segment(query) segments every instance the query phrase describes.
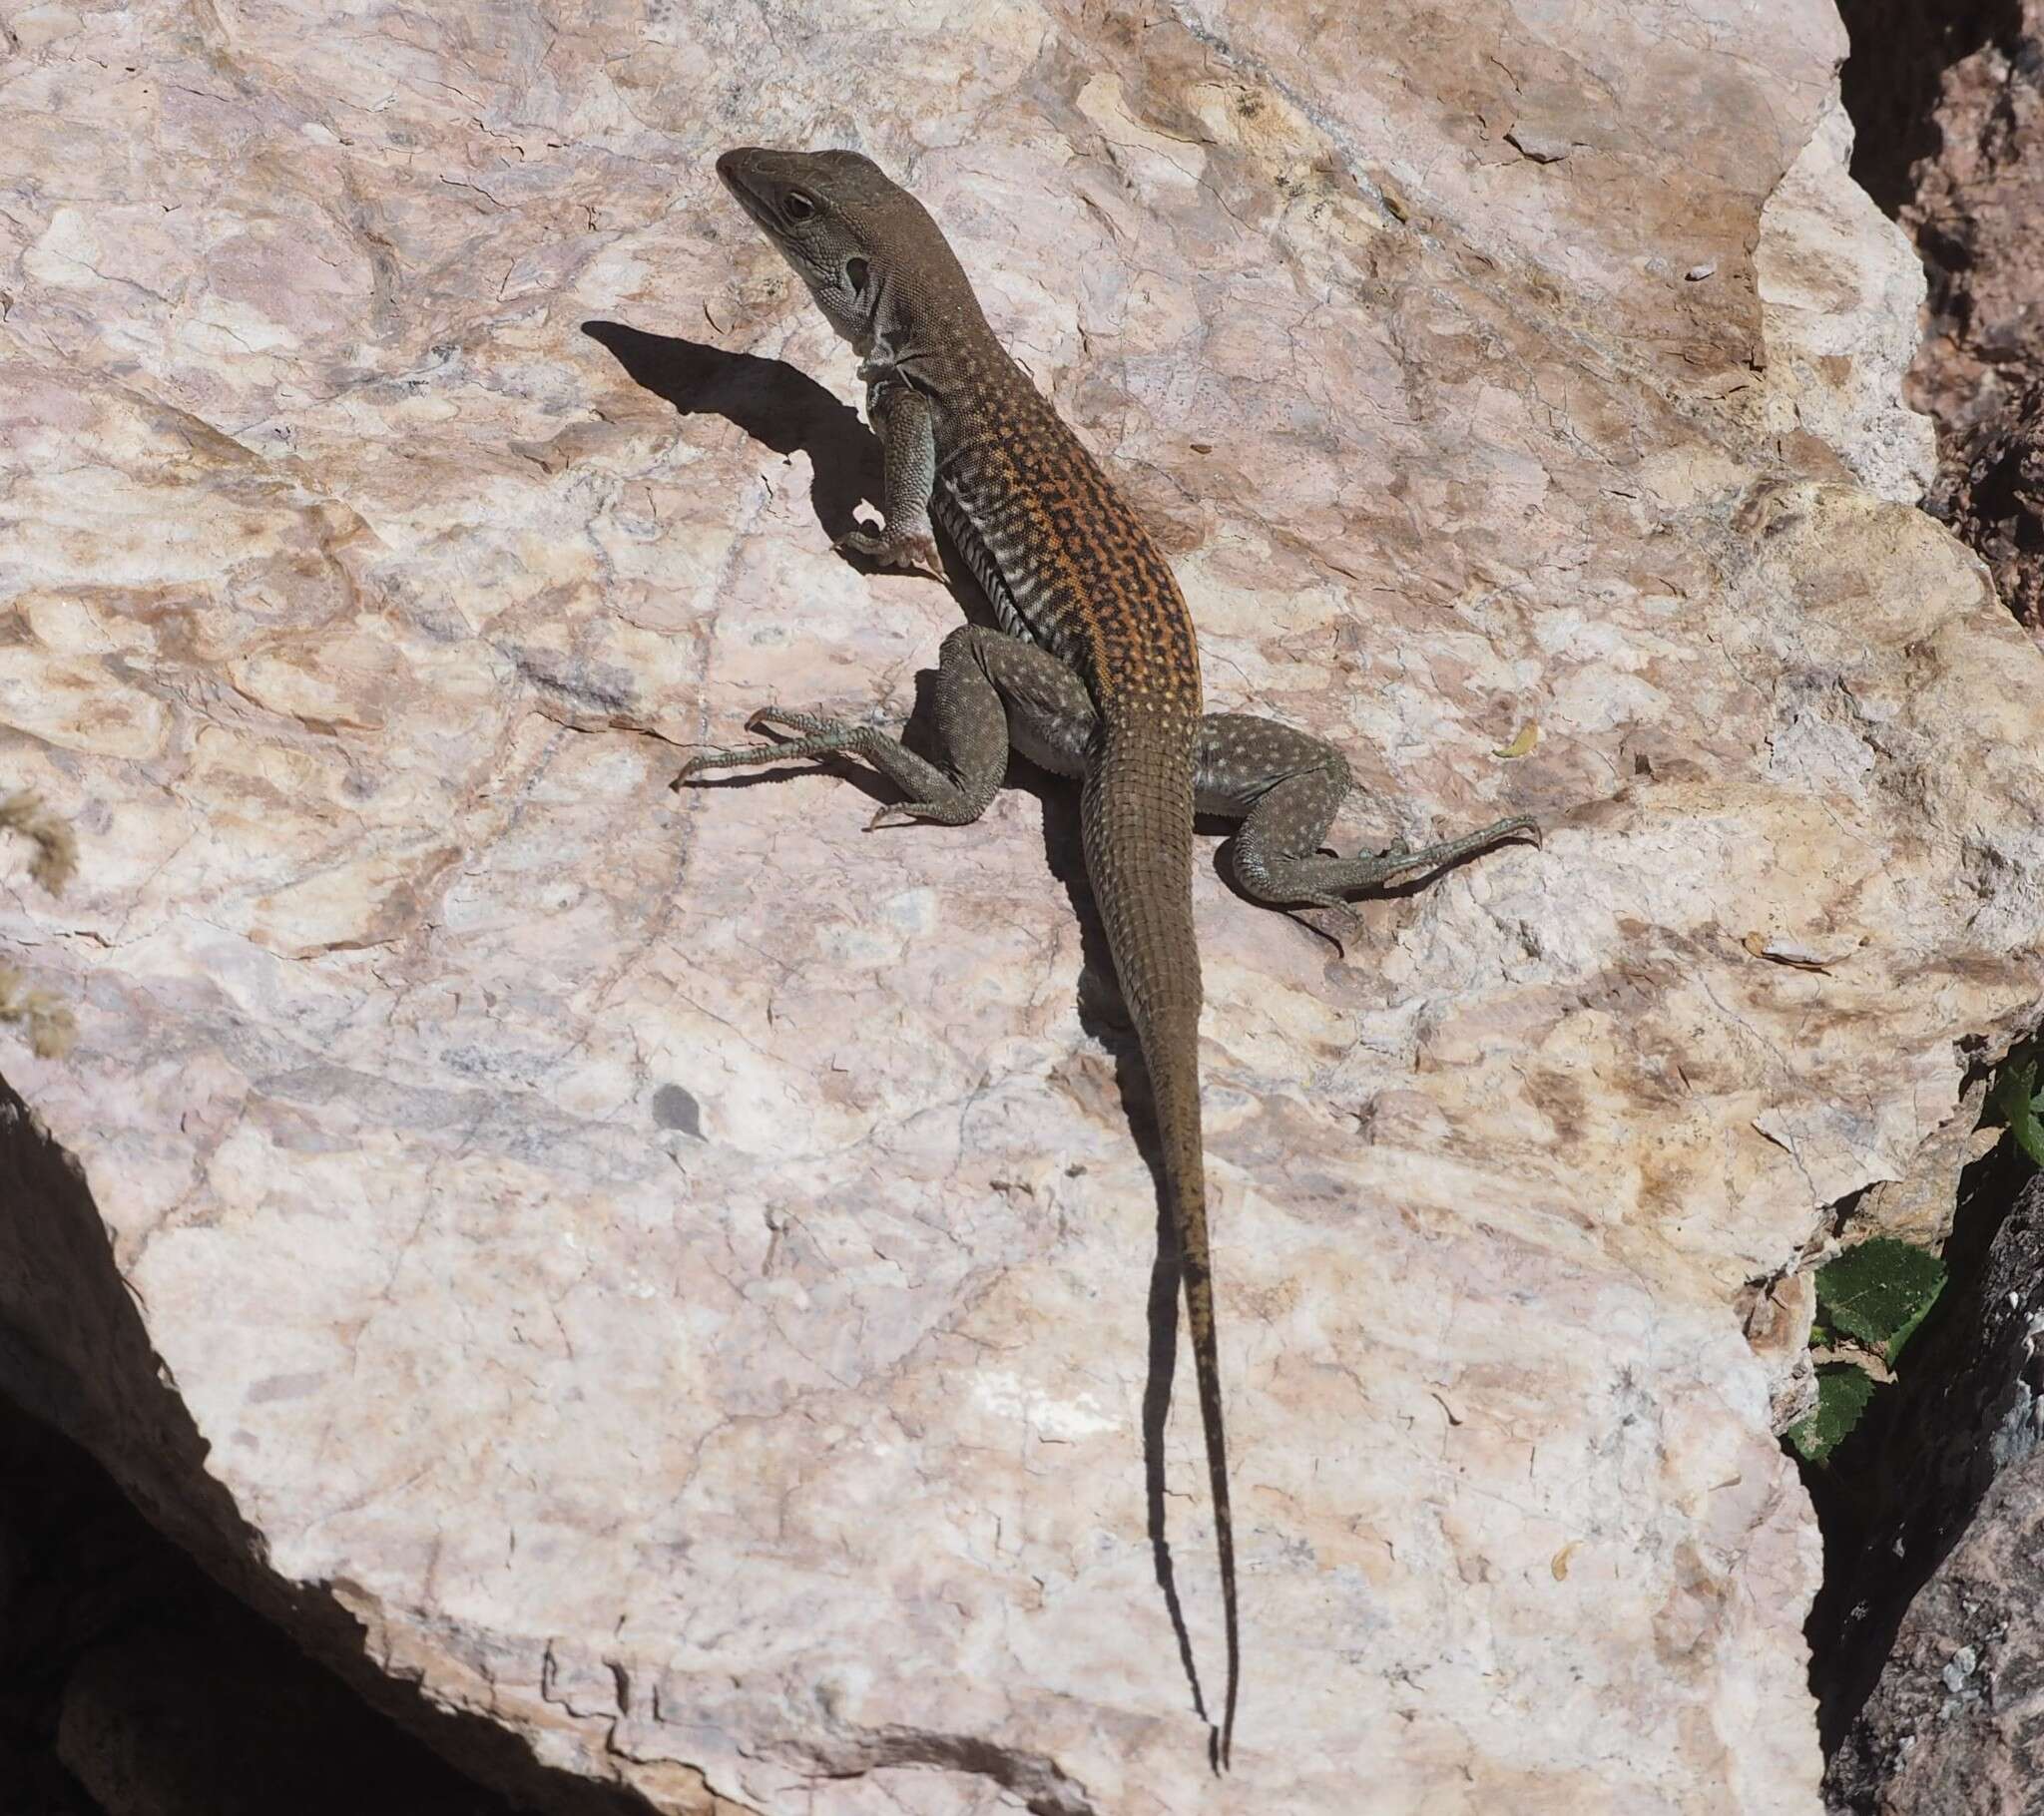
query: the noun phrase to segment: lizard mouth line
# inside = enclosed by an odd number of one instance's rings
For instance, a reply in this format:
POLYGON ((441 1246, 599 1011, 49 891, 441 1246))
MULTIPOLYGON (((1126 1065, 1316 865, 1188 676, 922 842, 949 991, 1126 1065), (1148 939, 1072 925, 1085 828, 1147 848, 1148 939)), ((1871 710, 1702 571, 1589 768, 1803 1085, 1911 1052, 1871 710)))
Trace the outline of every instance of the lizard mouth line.
POLYGON ((716 161, 717 173, 724 185, 755 223, 766 229, 773 229, 776 225, 765 200, 747 185, 736 155, 727 153, 716 161))

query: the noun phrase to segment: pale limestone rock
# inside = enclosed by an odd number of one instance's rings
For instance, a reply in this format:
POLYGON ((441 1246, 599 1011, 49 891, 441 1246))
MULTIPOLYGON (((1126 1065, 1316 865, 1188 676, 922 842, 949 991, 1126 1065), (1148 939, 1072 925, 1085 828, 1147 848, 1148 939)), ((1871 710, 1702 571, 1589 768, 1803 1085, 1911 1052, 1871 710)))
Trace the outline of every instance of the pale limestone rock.
POLYGON ((1806 1267, 1770 1281, 1749 1283, 1737 1300, 1747 1340, 1768 1371, 1771 1429, 1783 1435, 1817 1408, 1817 1382, 1810 1341, 1816 1306, 1815 1273, 1806 1267))
MULTIPOLYGON (((258 1596, 359 1619, 368 1656, 510 1729, 548 1766, 629 1783, 663 1808, 784 1812, 1815 1811, 1818 1764, 1800 1632, 1819 1549, 1735 1301, 1791 1262, 1835 1198, 1905 1168, 1954 1109, 1969 1043, 2003 1039, 2032 997, 2044 931, 2044 671, 1955 542, 1901 503, 1909 429, 1883 392, 1904 284, 1868 282, 1838 393, 1785 438, 1749 393, 1768 348, 1813 345, 1767 275, 1820 257, 1891 272, 1890 227, 1849 204, 1837 158, 1812 159, 1843 38, 1824 3, 1430 7, 1394 0, 1367 34, 1285 5, 1197 3, 1137 22, 1028 5, 757 16, 701 3, 497 9, 456 26, 413 8, 144 4, 20 14, 0 77, 0 771, 77 822, 81 876, 58 905, 0 882, 0 938, 80 1008, 75 1059, 5 1068, 85 1173, 112 1255, 45 1162, 0 1210, 0 1380, 85 1434, 147 1508, 258 1596), (667 792, 681 743, 729 734, 758 702, 904 711, 958 605, 927 581, 860 575, 827 551, 874 475, 849 360, 709 170, 736 143, 860 143, 912 184, 950 230, 996 324, 1157 526, 1201 620, 1213 702, 1275 712, 1340 741, 1367 785, 1342 838, 1422 835, 1535 808, 1550 836, 1367 907, 1351 953, 1196 879, 1209 1002, 1204 1053, 1247 1643, 1236 1774, 1212 1780, 1148 1543, 1141 1432, 1156 1205, 1111 1059, 1082 1020, 1075 807, 1065 788, 1008 791, 977 828, 865 837, 866 795, 827 773, 667 792)), ((1176 1577, 1210 1694, 1221 1658, 1198 1426, 1182 1370, 1165 1456, 1176 1577)))
POLYGON ((1941 1249, 1951 1233, 1965 1168, 1988 1153, 2008 1133, 1999 1123, 1983 1128, 1979 1122, 1986 1107, 1988 1079, 1976 1078, 1959 1099, 1955 1113, 1927 1138, 1901 1178, 1876 1183, 1852 1206, 1851 1223, 1860 1233, 1889 1236, 1933 1251, 1941 1249))
POLYGON ((1834 98, 1764 212, 1756 261, 1765 313, 1768 365, 1758 411, 1764 425, 1776 434, 1813 437, 1828 445, 1863 486, 1882 497, 1915 504, 1931 484, 1937 463, 1933 420, 1902 402, 1902 386, 1918 345, 1918 320, 1926 292, 1924 272, 1907 240, 1892 230, 1871 199, 1846 177, 1853 144, 1852 123, 1834 98))

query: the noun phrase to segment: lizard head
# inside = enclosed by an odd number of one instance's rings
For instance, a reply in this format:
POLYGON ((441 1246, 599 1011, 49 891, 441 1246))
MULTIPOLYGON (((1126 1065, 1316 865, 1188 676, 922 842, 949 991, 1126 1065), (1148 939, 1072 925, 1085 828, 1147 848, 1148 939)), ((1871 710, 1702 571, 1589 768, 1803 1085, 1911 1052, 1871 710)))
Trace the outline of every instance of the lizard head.
POLYGON ((880 335, 895 341, 913 338, 918 298, 928 294, 970 301, 970 286, 936 224, 917 202, 860 153, 835 149, 809 153, 763 148, 738 148, 720 155, 715 168, 726 187, 803 281, 832 327, 865 354, 880 335))

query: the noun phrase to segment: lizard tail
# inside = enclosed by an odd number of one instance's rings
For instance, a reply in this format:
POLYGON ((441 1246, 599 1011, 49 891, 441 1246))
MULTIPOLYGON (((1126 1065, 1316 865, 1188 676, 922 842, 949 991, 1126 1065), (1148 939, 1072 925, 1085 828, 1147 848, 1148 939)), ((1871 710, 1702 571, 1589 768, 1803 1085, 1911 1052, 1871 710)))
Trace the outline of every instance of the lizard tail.
POLYGON ((1196 1369, 1217 1530, 1227 1660, 1227 1678, 1218 1756, 1221 1770, 1230 1770, 1240 1677, 1240 1642, 1233 1533, 1210 1277, 1187 1264, 1185 1278, 1190 1320, 1194 1334, 1196 1369))
POLYGON ((1189 745, 1153 736, 1124 737, 1111 718, 1082 792, 1082 825, 1087 863, 1125 1000, 1135 1023, 1156 1108, 1168 1209, 1177 1235, 1218 1542, 1227 1660, 1227 1686, 1215 1760, 1219 1770, 1230 1766, 1240 1678, 1240 1645, 1234 1543, 1218 1354, 1204 1172, 1198 1046, 1202 992, 1191 900, 1194 753, 1189 745))
POLYGON ((1216 1527, 1223 1605, 1227 1676, 1217 1755, 1220 1770, 1230 1769, 1240 1678, 1240 1644, 1235 1555, 1203 1165, 1196 1057, 1197 1023, 1197 1012, 1179 1031, 1167 1028, 1155 1047, 1145 1038, 1145 1057, 1158 1107, 1167 1193, 1179 1242, 1181 1267, 1216 1527), (1172 1075, 1181 1068, 1191 1075, 1183 1083, 1172 1075))

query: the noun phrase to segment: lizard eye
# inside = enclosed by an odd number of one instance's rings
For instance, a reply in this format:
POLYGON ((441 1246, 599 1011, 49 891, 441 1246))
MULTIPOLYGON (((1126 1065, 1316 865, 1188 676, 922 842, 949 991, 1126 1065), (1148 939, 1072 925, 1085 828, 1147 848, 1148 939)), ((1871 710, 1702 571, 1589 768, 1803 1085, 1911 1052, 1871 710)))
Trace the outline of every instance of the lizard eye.
POLYGON ((789 190, 783 198, 783 208, 789 219, 797 222, 809 220, 815 212, 815 206, 809 198, 798 190, 789 190))

